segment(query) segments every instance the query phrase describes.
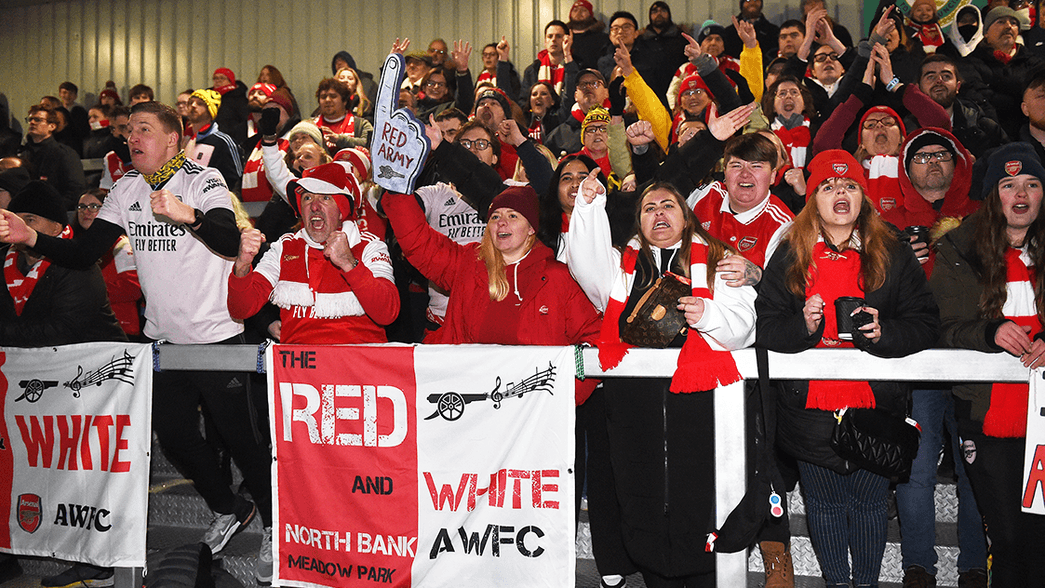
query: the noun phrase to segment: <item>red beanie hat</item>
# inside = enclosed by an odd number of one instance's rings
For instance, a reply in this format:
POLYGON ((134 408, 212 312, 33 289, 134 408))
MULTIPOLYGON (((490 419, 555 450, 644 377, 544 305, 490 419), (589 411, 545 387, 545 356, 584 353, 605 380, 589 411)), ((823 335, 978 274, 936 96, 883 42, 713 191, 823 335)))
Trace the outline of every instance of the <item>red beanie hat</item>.
POLYGON ((221 74, 225 76, 229 81, 231 85, 236 85, 236 79, 235 75, 231 69, 226 68, 222 67, 215 70, 213 74, 221 74))
POLYGON ((846 151, 839 149, 830 149, 816 155, 806 168, 810 174, 806 188, 806 196, 807 200, 815 194, 820 184, 829 179, 843 177, 851 179, 858 183, 866 195, 868 191, 868 185, 862 166, 858 163, 853 155, 846 151))
POLYGON ((535 232, 539 229, 539 214, 538 195, 532 187, 528 185, 507 188, 494 198, 489 207, 487 221, 492 213, 499 208, 511 208, 525 217, 535 232))

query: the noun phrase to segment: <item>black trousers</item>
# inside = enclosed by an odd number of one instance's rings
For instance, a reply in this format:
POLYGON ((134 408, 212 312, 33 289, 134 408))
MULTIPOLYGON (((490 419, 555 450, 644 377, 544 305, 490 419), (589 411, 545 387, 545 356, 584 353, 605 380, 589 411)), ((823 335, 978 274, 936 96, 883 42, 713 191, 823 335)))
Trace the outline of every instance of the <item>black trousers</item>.
POLYGON ((582 492, 587 480, 588 514, 592 540, 592 551, 600 576, 615 575, 627 576, 637 571, 624 546, 621 528, 621 514, 616 492, 616 483, 610 461, 610 443, 607 428, 606 398, 604 388, 599 386, 583 405, 576 407, 577 448, 576 461, 577 466, 576 493, 578 511, 582 492))
MULTIPOLYGON (((200 431, 200 405, 204 407, 244 477, 244 481, 256 504, 265 526, 271 526, 271 457, 268 440, 267 411, 265 401, 256 402, 249 384, 250 373, 210 371, 166 371, 155 373, 153 387, 153 427, 164 453, 186 478, 192 480, 197 490, 214 512, 225 514, 233 513, 235 494, 226 483, 214 445, 206 441, 200 431)), ((240 336, 221 343, 242 343, 240 336)))
MULTIPOLYGON (((1023 513, 1021 509, 1025 438, 997 438, 981 434, 963 435, 963 452, 967 454, 965 466, 980 510, 986 524, 990 545, 992 587, 1045 587, 1045 516, 1023 513), (970 442, 974 444, 975 452, 970 455, 970 442)), ((959 423, 962 431, 970 431, 969 422, 959 423)))

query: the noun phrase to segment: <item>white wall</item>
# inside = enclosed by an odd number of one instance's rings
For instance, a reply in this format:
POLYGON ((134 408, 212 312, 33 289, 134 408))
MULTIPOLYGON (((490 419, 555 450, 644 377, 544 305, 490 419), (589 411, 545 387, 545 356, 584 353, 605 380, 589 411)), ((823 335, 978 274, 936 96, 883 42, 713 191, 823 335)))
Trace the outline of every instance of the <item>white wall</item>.
MULTIPOLYGON (((189 87, 209 87, 214 68, 230 67, 249 87, 263 65, 272 64, 281 70, 304 110, 311 110, 316 83, 330 72, 331 57, 341 49, 350 51, 361 68, 376 74, 395 37, 410 37, 413 48, 425 49, 432 38, 467 39, 477 46, 470 61, 473 72, 480 67, 480 47, 505 35, 512 47, 512 58, 520 72, 538 52, 544 23, 556 17, 567 21, 570 0, 454 0, 439 2, 415 0, 321 0, 294 2, 283 0, 89 0, 0 7, 0 91, 7 95, 15 117, 22 121, 29 106, 46 94, 56 95, 59 83, 68 79, 79 86, 81 103, 99 92, 107 80, 115 81, 125 102, 127 89, 140 81, 154 87, 158 100, 172 104, 178 92, 189 87)), ((675 23, 698 24, 709 17, 726 24, 738 7, 736 0, 670 0, 675 23)), ((860 0, 832 1, 833 15, 859 39, 862 31, 860 0)), ((631 11, 644 26, 652 0, 595 0, 603 19, 618 9, 631 11)), ((766 16, 777 23, 800 14, 798 0, 765 3, 766 16)))

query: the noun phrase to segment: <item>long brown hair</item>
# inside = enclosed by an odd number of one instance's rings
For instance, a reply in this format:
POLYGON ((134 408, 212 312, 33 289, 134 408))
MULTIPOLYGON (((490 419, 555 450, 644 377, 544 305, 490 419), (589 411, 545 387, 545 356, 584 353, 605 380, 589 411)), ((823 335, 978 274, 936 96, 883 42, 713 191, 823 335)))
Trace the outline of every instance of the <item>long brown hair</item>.
MULTIPOLYGON (((656 190, 662 190, 669 193, 683 213, 685 223, 682 231, 679 258, 682 272, 685 277, 690 278, 690 259, 692 239, 695 234, 707 243, 708 248, 707 269, 707 281, 709 290, 714 291, 715 274, 716 266, 727 254, 735 252, 727 244, 712 236, 703 228, 699 220, 684 198, 672 184, 665 182, 655 182, 646 188, 638 199, 636 214, 635 225, 638 229, 636 236, 640 244, 640 255, 645 256, 652 266, 654 260, 647 237, 641 232, 641 225, 642 203, 647 195, 656 190)), ((640 284, 640 288, 647 288, 650 284, 640 284)))
MULTIPOLYGON (((506 264, 502 253, 493 244, 491 236, 491 226, 493 221, 489 219, 477 252, 477 257, 485 264, 488 274, 489 294, 492 301, 503 301, 510 292, 506 274, 506 264)), ((525 243, 527 253, 532 249, 537 239, 535 233, 529 235, 525 243)))
MULTIPOLYGON (((974 239, 975 247, 971 260, 971 265, 983 288, 979 303, 982 318, 1003 318, 1003 306, 1007 298, 1007 265, 1004 257, 1010 245, 1007 233, 1007 221, 1004 215, 997 185, 995 185, 978 211, 969 217, 968 222, 974 223, 974 239)), ((1045 217, 1039 209, 1039 214, 1028 230, 1024 241, 1034 267, 1038 269, 1034 284, 1036 312, 1040 321, 1045 325, 1045 238, 1045 217)))
MULTIPOLYGON (((866 294, 879 288, 885 283, 891 252, 900 245, 898 238, 880 217, 871 201, 861 187, 861 210, 854 229, 861 241, 861 288, 866 294)), ((812 278, 816 263, 813 257, 813 250, 822 233, 822 226, 815 193, 794 220, 790 230, 784 238, 791 248, 794 259, 786 274, 786 284, 789 291, 798 296, 804 297, 806 288, 812 278)))

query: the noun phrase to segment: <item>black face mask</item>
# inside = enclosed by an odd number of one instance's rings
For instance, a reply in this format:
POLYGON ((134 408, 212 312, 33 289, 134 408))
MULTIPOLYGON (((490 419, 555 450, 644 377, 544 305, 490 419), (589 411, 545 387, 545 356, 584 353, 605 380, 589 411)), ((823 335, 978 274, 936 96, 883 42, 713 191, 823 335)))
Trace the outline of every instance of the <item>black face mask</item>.
POLYGON ((130 162, 130 154, 126 137, 118 137, 118 140, 113 150, 123 163, 126 163, 130 162))
POLYGON ((978 29, 978 25, 964 25, 958 27, 958 31, 962 39, 967 43, 972 39, 978 29))

